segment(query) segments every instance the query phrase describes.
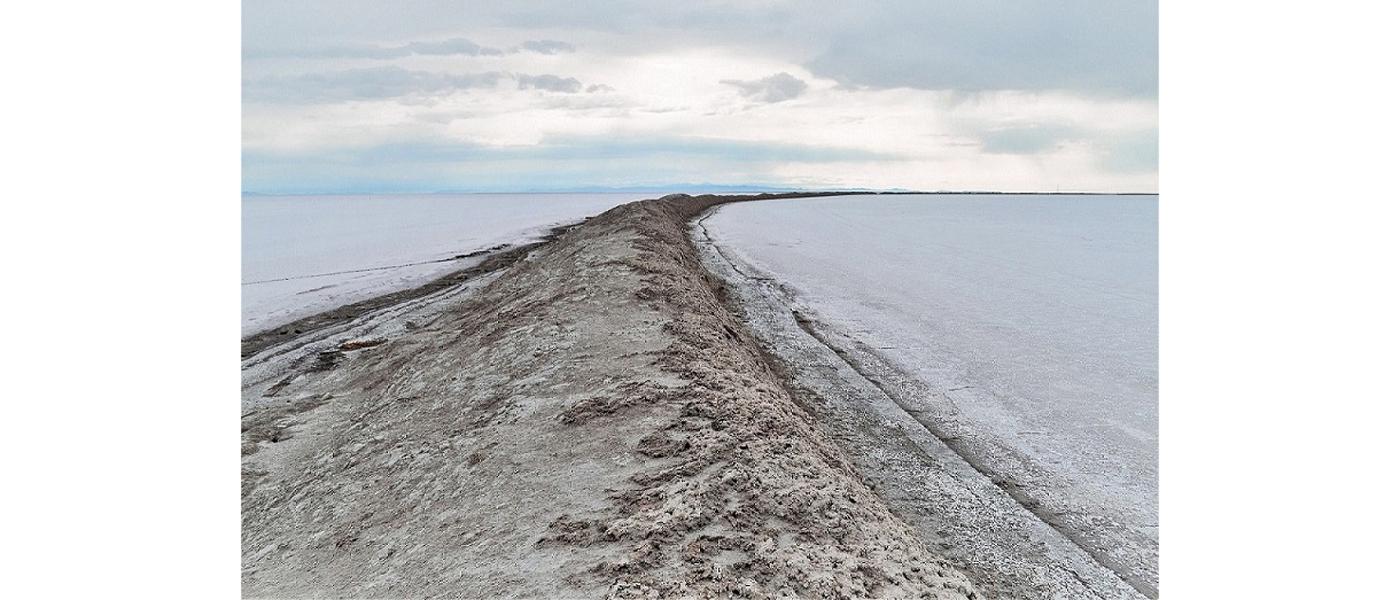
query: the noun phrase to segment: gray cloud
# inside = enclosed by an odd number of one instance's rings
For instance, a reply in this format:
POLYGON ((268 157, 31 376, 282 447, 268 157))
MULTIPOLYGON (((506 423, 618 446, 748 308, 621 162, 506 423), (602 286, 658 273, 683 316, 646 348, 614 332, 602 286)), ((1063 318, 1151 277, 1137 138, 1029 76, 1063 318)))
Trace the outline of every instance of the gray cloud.
MULTIPOLYGON (((787 0, 748 3, 725 0, 667 4, 642 0, 603 0, 607 5, 566 0, 474 0, 467 11, 460 0, 421 0, 390 4, 377 0, 243 0, 244 99, 252 103, 314 103, 383 99, 453 108, 437 99, 461 91, 520 96, 517 88, 530 90, 529 108, 554 107, 584 111, 589 118, 610 119, 675 109, 647 104, 648 70, 621 72, 607 80, 627 83, 623 93, 565 76, 548 55, 578 51, 590 63, 627 69, 634 57, 703 54, 707 62, 754 60, 799 73, 854 89, 916 88, 957 92, 946 96, 976 101, 992 90, 1063 91, 1072 97, 1061 111, 1058 97, 1007 96, 1015 100, 980 112, 930 99, 927 114, 941 134, 977 154, 1053 156, 1068 145, 1093 154, 1095 174, 1113 174, 1117 181, 1156 170, 1156 130, 1137 113, 1096 115, 1081 104, 1119 98, 1148 111, 1157 94, 1157 0, 1064 0, 1052 3, 1009 0, 890 0, 879 4, 825 3, 816 11, 810 3, 787 0), (481 69, 553 71, 556 75, 526 75, 492 71, 466 75, 421 71, 422 56, 465 57, 457 63, 481 62, 481 69), (382 68, 295 74, 302 71, 372 65, 382 68), (509 67, 484 65, 503 55, 512 55, 509 67), (1037 109, 1017 114, 1022 103, 1038 104, 1037 109), (469 38, 498 43, 497 48, 475 44, 469 38), (558 36, 579 45, 543 38, 558 36)), ((674 139, 668 147, 608 148, 618 159, 594 163, 578 159, 577 181, 594 177, 600 164, 616 165, 618 178, 649 170, 659 181, 694 177, 674 156, 743 174, 750 162, 728 157, 774 156, 773 161, 812 162, 814 151, 801 148, 697 147, 674 139)), ((779 73, 761 80, 725 80, 753 104, 806 99, 809 81, 779 73)), ((498 164, 518 165, 523 183, 557 171, 564 148, 536 153, 506 153, 498 164)), ((869 106, 828 106, 859 97, 838 92, 812 101, 814 120, 836 107, 879 120, 885 96, 894 104, 928 94, 887 94, 869 106)), ((563 145, 585 154, 607 147, 610 138, 577 140, 563 145)), ((255 130, 276 128, 280 115, 247 110, 255 130)), ((441 164, 403 147, 401 156, 430 164, 419 177, 428 180, 441 164)), ((492 99, 465 104, 493 113, 492 99)), ((496 146, 487 144, 473 157, 495 156, 496 146)), ((471 115, 433 114, 436 123, 471 115)), ((401 165, 384 171, 387 177, 412 170, 401 165)), ((350 117, 326 127, 353 127, 350 117)), ((950 141, 930 145, 932 156, 950 141)), ((516 106, 519 96, 500 105, 516 106)))
POLYGON ((1089 144, 1102 167, 1108 171, 1118 173, 1152 173, 1158 168, 1158 131, 1150 130, 1109 133, 1063 124, 1035 124, 1024 126, 983 129, 974 133, 984 152, 995 154, 1030 155, 1052 152, 1067 144, 1089 144))
POLYGON ((805 92, 808 86, 806 82, 785 72, 776 74, 760 79, 747 81, 735 80, 723 80, 722 83, 737 87, 743 96, 762 102, 773 103, 793 99, 805 92))
POLYGON ((422 38, 489 27, 602 31, 626 35, 625 46, 606 47, 607 41, 590 42, 590 52, 620 52, 714 45, 754 48, 801 63, 816 75, 854 86, 964 90, 1058 90, 1118 96, 1155 97, 1157 88, 1158 3, 1154 0, 1064 0, 1056 2, 1027 2, 1023 0, 890 0, 875 7, 859 3, 832 3, 817 11, 800 2, 735 3, 731 2, 679 3, 615 0, 605 9, 575 0, 542 0, 526 3, 508 0, 477 0, 467 12, 454 0, 386 4, 378 0, 244 0, 244 48, 300 44, 306 40, 355 39, 361 41, 422 38))
POLYGON ((477 44, 466 38, 452 38, 443 40, 426 42, 412 42, 405 44, 390 46, 367 44, 346 44, 315 47, 292 47, 276 49, 252 49, 245 51, 245 57, 256 58, 282 57, 289 58, 340 58, 389 60, 417 55, 434 56, 499 56, 505 54, 502 50, 477 44))
POLYGON ((940 2, 906 0, 898 5, 882 5, 880 10, 859 11, 842 27, 833 31, 826 49, 804 65, 815 74, 849 85, 883 88, 898 87, 976 91, 1006 89, 1029 90, 1065 90, 1107 95, 1156 96, 1157 84, 1157 2, 1149 1, 1066 0, 1059 2, 1023 2, 1015 0, 987 0, 940 2))
POLYGON ((989 129, 979 132, 978 136, 981 141, 983 150, 990 153, 1003 154, 1036 154, 1052 150, 1067 141, 1081 137, 1084 133, 1076 128, 1060 125, 1035 124, 1026 126, 989 129))
POLYGON ((467 56, 490 55, 500 55, 504 53, 499 49, 481 46, 465 38, 454 38, 452 39, 433 42, 412 42, 401 47, 412 54, 425 55, 463 55, 467 56))
POLYGON ((863 3, 827 3, 818 11, 801 2, 730 3, 663 3, 628 0, 616 1, 611 11, 569 0, 543 0, 527 4, 503 3, 485 11, 503 25, 525 27, 564 27, 633 34, 650 46, 752 45, 759 39, 763 48, 788 55, 818 76, 859 87, 975 91, 998 90, 1063 90, 1111 96, 1156 97, 1158 66, 1158 3, 1154 0, 1061 0, 1053 3, 1018 0, 888 0, 875 6, 863 3))
POLYGON ((523 42, 518 49, 548 55, 573 52, 577 49, 571 44, 564 42, 552 40, 535 40, 523 42))
POLYGON ((567 93, 576 93, 581 91, 583 86, 580 81, 572 77, 563 77, 547 74, 539 75, 515 74, 519 89, 536 89, 548 91, 567 93))
POLYGON ((404 96, 441 94, 457 90, 495 86, 499 80, 510 75, 499 72, 490 72, 458 75, 409 70, 393 66, 387 66, 318 73, 309 73, 290 76, 273 76, 244 81, 243 90, 245 100, 273 103, 327 102, 351 100, 378 100, 404 96))
POLYGON ((456 74, 411 70, 395 66, 385 66, 286 76, 271 76, 243 81, 244 100, 265 103, 320 103, 359 100, 380 100, 397 98, 442 95, 462 90, 496 87, 501 80, 515 80, 519 89, 535 89, 552 92, 575 93, 583 90, 583 84, 574 78, 547 74, 534 75, 491 72, 456 74))
POLYGON ((345 44, 310 47, 293 47, 262 49, 247 49, 243 55, 247 58, 329 58, 391 60, 417 55, 422 56, 502 56, 508 53, 529 52, 548 55, 572 52, 576 49, 572 44, 553 40, 535 40, 523 42, 519 46, 506 50, 482 45, 461 37, 432 41, 418 41, 395 45, 359 44, 345 44))
POLYGON ((1103 166, 1111 171, 1123 173, 1145 173, 1157 171, 1159 156, 1159 136, 1156 130, 1126 134, 1109 141, 1103 145, 1103 166))

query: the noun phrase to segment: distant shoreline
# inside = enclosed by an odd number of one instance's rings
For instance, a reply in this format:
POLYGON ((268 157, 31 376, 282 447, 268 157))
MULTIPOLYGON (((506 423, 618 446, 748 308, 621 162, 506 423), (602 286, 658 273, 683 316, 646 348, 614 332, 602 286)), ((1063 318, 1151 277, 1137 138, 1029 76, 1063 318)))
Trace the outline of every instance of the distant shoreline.
POLYGON ((774 188, 739 189, 703 192, 677 192, 663 188, 638 188, 640 189, 516 191, 501 192, 491 191, 380 191, 373 192, 355 191, 297 192, 267 192, 241 191, 243 197, 347 196, 438 195, 510 195, 575 194, 654 194, 683 193, 699 196, 740 196, 774 194, 795 194, 819 196, 836 195, 1032 195, 1067 196, 1159 196, 1161 192, 1107 192, 1049 191, 921 191, 899 190, 797 190, 774 188))

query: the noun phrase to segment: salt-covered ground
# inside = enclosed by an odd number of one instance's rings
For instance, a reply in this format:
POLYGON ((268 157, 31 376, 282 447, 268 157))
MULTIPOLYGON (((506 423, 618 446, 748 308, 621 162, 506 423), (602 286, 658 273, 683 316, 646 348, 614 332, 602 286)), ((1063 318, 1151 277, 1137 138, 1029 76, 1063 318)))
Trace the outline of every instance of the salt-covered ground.
MULTIPOLYGON (((1098 562, 1144 593, 1154 596, 1157 576, 1157 196, 930 195, 926 196, 858 196, 776 200, 725 205, 702 221, 703 234, 751 284, 783 291, 804 327, 882 389, 1012 498, 1098 562), (880 376, 887 364, 899 372, 880 376)), ((1007 535, 1005 545, 968 558, 973 563, 1034 551, 1035 543, 1007 535)), ((1083 571, 1067 553, 1053 568, 1083 571)), ((1051 586, 1027 575, 1028 586, 1051 586)), ((971 532, 970 541, 989 539, 971 532)))
POLYGON ((315 196, 247 196, 242 203, 242 329, 244 336, 318 312, 401 289, 412 287, 454 270, 471 267, 484 257, 452 258, 507 244, 517 244, 537 239, 554 226, 577 221, 617 205, 645 197, 633 194, 435 194, 429 195, 315 196))

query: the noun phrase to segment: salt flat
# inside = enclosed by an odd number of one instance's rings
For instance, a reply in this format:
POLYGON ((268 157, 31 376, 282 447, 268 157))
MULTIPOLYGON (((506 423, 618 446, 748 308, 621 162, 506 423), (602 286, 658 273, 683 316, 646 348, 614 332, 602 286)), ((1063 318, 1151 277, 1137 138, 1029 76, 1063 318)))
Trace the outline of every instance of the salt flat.
POLYGON ((450 259, 505 244, 516 244, 536 239, 551 227, 583 219, 617 205, 644 197, 636 194, 421 194, 413 195, 301 196, 247 196, 242 202, 242 329, 245 336, 310 314, 422 283, 453 270, 473 266, 481 257, 450 259))
POLYGON ((1157 545, 1157 196, 910 195, 827 197, 730 204, 720 208, 704 221, 705 234, 744 270, 780 285, 799 313, 819 324, 831 345, 866 349, 920 383, 915 413, 927 413, 953 445, 1020 502, 1141 591, 1155 588, 1157 545))

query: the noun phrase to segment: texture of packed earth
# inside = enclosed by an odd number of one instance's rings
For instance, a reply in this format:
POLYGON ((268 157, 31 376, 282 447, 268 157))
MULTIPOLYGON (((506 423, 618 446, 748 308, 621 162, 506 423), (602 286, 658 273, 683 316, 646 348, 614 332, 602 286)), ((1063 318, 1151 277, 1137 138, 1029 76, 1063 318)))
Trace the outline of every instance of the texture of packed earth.
POLYGON ((749 335, 724 306, 687 236, 686 222, 721 198, 671 196, 617 207, 535 249, 486 279, 418 298, 412 308, 377 308, 313 339, 286 341, 245 357, 243 437, 243 592, 248 597, 608 597, 981 598, 965 576, 933 551, 867 486, 839 445, 822 432, 811 412, 787 391, 749 335))

